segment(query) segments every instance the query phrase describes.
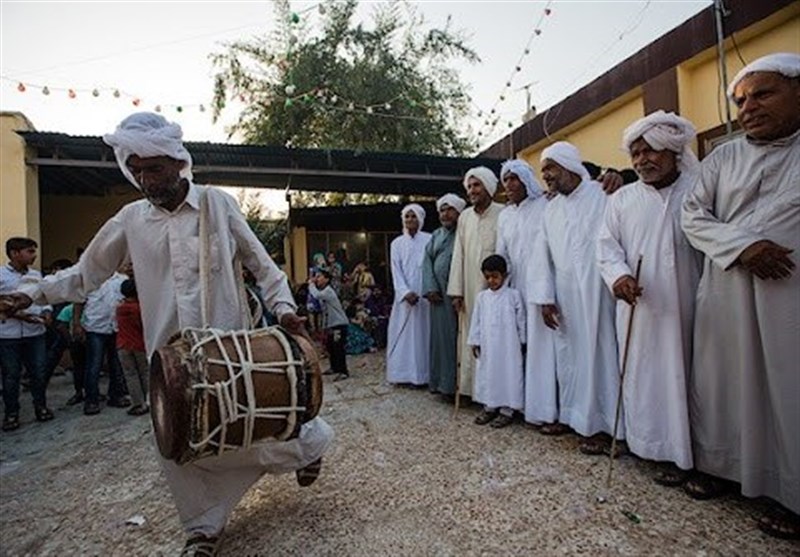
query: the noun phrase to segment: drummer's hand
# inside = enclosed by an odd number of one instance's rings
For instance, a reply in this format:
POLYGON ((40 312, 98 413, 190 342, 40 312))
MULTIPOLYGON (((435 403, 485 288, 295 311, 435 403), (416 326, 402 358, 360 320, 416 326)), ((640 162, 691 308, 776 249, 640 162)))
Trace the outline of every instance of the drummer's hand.
POLYGON ((20 293, 13 293, 7 294, 0 295, 0 315, 5 315, 9 316, 20 310, 27 308, 33 303, 32 299, 27 295, 20 293))
POLYGON ((292 312, 282 314, 279 321, 281 326, 285 328, 289 333, 304 336, 308 336, 304 325, 307 320, 305 317, 300 317, 292 312))

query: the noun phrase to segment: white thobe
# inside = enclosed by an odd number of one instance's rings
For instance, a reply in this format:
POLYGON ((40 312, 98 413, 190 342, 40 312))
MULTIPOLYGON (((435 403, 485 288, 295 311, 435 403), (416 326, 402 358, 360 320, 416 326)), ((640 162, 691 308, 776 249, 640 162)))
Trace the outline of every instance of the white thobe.
MULTIPOLYGON (((238 281, 232 261, 237 253, 256 278, 271 309, 279 316, 295 309, 286 277, 275 265, 251 230, 233 198, 218 189, 191 184, 185 201, 171 213, 157 207, 144 199, 126 205, 100 229, 75 266, 44 278, 40 282, 21 285, 19 290, 36 300, 83 301, 87 293, 99 287, 129 256, 135 271, 147 351, 151 354, 183 327, 202 327, 199 255, 199 210, 202 191, 207 195, 209 220, 210 326, 224 330, 245 328, 245 316, 240 307, 238 281)), ((219 534, 230 512, 250 485, 265 473, 280 473, 299 469, 321 457, 333 439, 332 429, 319 417, 302 426, 299 437, 287 442, 268 441, 256 444, 253 448, 198 460, 181 466, 159 457, 184 527, 189 533, 219 534)))
POLYGON ((447 289, 447 294, 451 297, 463 297, 464 311, 459 314, 459 369, 458 373, 459 393, 468 396, 473 395, 474 369, 474 358, 468 344, 468 336, 472 313, 478 293, 485 288, 485 283, 480 267, 485 258, 495 253, 498 221, 499 216, 504 209, 503 205, 493 202, 480 214, 476 213, 473 207, 466 208, 459 217, 447 289))
MULTIPOLYGON (((683 199, 694 183, 695 175, 683 174, 671 185, 659 191, 640 181, 622 188, 610 197, 598 238, 597 259, 603 278, 611 293, 614 282, 626 275, 635 276, 638 260, 643 257, 639 283, 644 292, 637 301, 623 389, 623 410, 627 444, 634 455, 651 460, 672 462, 682 469, 691 469, 693 465, 689 421, 687 384, 691 367, 692 332, 695 295, 702 265, 702 255, 692 248, 680 227, 680 212, 683 199)), ((616 311, 616 325, 621 367, 631 306, 618 299, 616 311)))
MULTIPOLYGON (((596 238, 602 221, 607 198, 598 182, 584 181, 570 194, 558 196, 549 202, 545 210, 543 231, 534 248, 534 257, 543 264, 532 267, 531 298, 538 305, 557 304, 560 313, 559 326, 554 335, 555 340, 559 409, 558 421, 571 427, 580 435, 589 436, 600 432, 613 433, 619 377, 614 319, 614 300, 604 285, 595 261, 596 238)), ((620 424, 618 437, 624 437, 624 424, 620 424)))
POLYGON ((492 409, 499 408, 522 409, 524 401, 524 378, 522 346, 526 341, 526 325, 525 304, 518 290, 504 285, 496 291, 485 289, 478 294, 472 316, 468 339, 469 346, 480 346, 480 354, 476 361, 473 399, 492 409))
POLYGON ((526 306, 527 334, 527 350, 525 360, 525 391, 524 414, 526 421, 532 423, 551 423, 557 419, 558 414, 555 357, 553 332, 541 320, 541 308, 531 300, 528 294, 533 271, 532 267, 542 263, 534 258, 532 249, 541 233, 547 200, 546 196, 542 195, 534 199, 527 196, 519 205, 508 205, 499 217, 496 253, 506 258, 510 272, 508 284, 520 291, 526 306))
POLYGON ((419 231, 413 237, 406 232, 391 242, 390 249, 391 268, 394 293, 394 301, 389 320, 387 335, 387 381, 391 383, 408 383, 416 385, 428 384, 430 364, 430 310, 429 303, 422 295, 422 266, 425 255, 425 248, 431 237, 429 233, 419 231), (412 305, 402 299, 409 293, 416 293, 419 297, 416 304, 412 305))
POLYGON ((770 496, 795 513, 800 513, 800 306, 800 269, 795 268, 789 279, 761 280, 738 265, 737 260, 746 247, 765 238, 795 251, 788 257, 800 264, 800 131, 786 138, 769 142, 756 142, 741 138, 716 148, 701 164, 701 178, 686 199, 683 209, 683 226, 690 242, 707 256, 697 295, 693 371, 690 389, 690 409, 696 468, 704 472, 739 482, 744 496, 770 496))

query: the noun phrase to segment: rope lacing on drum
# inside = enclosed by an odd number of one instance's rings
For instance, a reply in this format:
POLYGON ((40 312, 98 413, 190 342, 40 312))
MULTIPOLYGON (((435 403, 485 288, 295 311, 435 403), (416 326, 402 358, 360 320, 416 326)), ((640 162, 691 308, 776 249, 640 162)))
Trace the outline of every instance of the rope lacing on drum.
POLYGON ((279 329, 274 327, 260 330, 256 334, 267 334, 275 338, 283 350, 287 360, 270 362, 253 362, 253 353, 251 341, 252 331, 243 330, 230 332, 217 329, 203 329, 187 328, 182 333, 192 345, 191 352, 193 358, 203 363, 203 379, 192 386, 193 390, 204 390, 217 399, 220 424, 208 432, 199 442, 189 442, 190 447, 195 451, 209 445, 216 448, 216 454, 221 454, 225 451, 251 447, 256 419, 284 419, 287 423, 283 432, 274 437, 278 440, 285 440, 293 433, 298 420, 298 413, 306 410, 306 406, 298 406, 297 391, 298 370, 303 366, 303 361, 294 358, 287 336, 279 329), (253 372, 285 374, 289 383, 290 402, 288 406, 258 408, 253 383, 253 372), (228 425, 240 420, 244 419, 244 430, 242 446, 226 444, 228 425), (209 364, 224 366, 228 371, 228 379, 212 383, 208 383, 205 368, 209 364), (206 357, 205 345, 213 341, 218 347, 221 359, 206 357), (223 342, 225 338, 231 339, 238 361, 232 360, 223 342), (245 393, 245 401, 239 401, 236 385, 241 378, 245 393), (219 434, 219 442, 213 439, 219 434))

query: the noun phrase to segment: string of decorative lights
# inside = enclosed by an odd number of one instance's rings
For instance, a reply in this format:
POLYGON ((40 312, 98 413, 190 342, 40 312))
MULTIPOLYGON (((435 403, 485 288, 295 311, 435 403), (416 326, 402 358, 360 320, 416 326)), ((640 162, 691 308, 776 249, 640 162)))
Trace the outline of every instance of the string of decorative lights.
MULTIPOLYGON (((500 121, 498 106, 507 100, 509 89, 512 87, 514 79, 523 69, 523 60, 530 55, 533 41, 541 35, 544 21, 552 14, 551 6, 554 0, 548 0, 527 41, 516 63, 504 85, 497 99, 487 113, 487 117, 483 122, 484 129, 477 131, 478 143, 485 136, 491 136, 500 121)), ((481 119, 484 115, 484 111, 479 111, 476 116, 481 119)), ((513 122, 509 121, 508 126, 513 127, 513 122)))

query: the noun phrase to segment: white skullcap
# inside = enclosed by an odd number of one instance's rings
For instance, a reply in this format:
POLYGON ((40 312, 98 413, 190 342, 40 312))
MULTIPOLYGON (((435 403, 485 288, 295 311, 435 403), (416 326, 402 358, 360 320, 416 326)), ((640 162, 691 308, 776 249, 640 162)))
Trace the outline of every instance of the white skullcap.
POLYGON ((416 216, 419 223, 419 230, 423 229, 426 212, 420 205, 415 203, 412 203, 407 205, 402 209, 401 214, 401 219, 411 210, 416 216))
POLYGON ((590 180, 590 176, 583 164, 579 150, 573 144, 563 141, 559 141, 543 150, 540 160, 550 159, 569 171, 581 177, 582 180, 590 180))
POLYGON ((732 99, 734 95, 734 91, 737 85, 747 76, 752 73, 759 72, 769 72, 778 73, 788 78, 794 78, 800 76, 800 54, 792 53, 776 53, 764 56, 752 62, 739 71, 730 83, 727 90, 728 97, 732 99))
POLYGON ((494 196, 497 189, 498 180, 493 171, 485 166, 479 166, 469 169, 466 173, 463 180, 463 184, 466 190, 469 177, 473 177, 480 181, 488 192, 490 196, 494 196))
POLYGON ((437 211, 441 210, 442 206, 448 206, 454 209, 460 214, 466 206, 466 201, 460 197, 452 193, 448 193, 438 199, 436 203, 437 211))
POLYGON ((520 181, 525 185, 528 196, 533 200, 543 194, 544 190, 536 179, 532 167, 526 161, 518 159, 513 159, 505 161, 501 168, 501 178, 505 178, 507 174, 511 173, 515 174, 520 181))
POLYGON ((623 133, 622 147, 630 154, 631 144, 642 137, 655 151, 669 150, 681 155, 679 167, 683 170, 695 170, 699 163, 689 146, 696 134, 696 129, 690 121, 671 112, 667 113, 661 109, 631 124, 623 133))
POLYGON ((183 145, 181 127, 177 124, 168 122, 163 116, 153 113, 141 112, 130 115, 120 123, 113 134, 106 134, 103 138, 104 142, 113 148, 119 166, 123 174, 135 187, 141 188, 129 170, 126 163, 130 156, 135 155, 144 158, 160 156, 165 156, 178 160, 186 161, 186 165, 180 172, 181 177, 192 180, 192 157, 183 145))

